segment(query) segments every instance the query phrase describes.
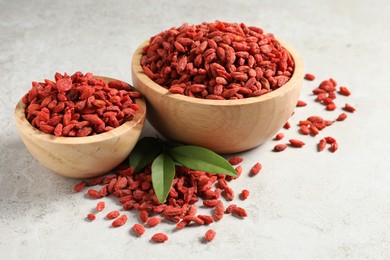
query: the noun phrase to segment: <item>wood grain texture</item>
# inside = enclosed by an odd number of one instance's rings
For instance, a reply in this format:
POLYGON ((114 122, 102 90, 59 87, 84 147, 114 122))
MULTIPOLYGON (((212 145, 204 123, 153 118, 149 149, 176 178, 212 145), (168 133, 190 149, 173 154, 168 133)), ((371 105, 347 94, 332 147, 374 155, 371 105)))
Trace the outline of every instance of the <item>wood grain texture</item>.
MULTIPOLYGON (((33 127, 27 120, 25 116, 25 106, 20 100, 15 109, 15 117, 16 123, 20 136, 27 148, 36 159, 49 169, 63 176, 75 178, 86 178, 100 175, 108 172, 120 164, 129 154, 137 142, 143 128, 146 114, 146 105, 144 99, 136 99, 136 103, 140 106, 133 119, 110 131, 92 136, 82 137, 58 137, 44 133, 33 127)), ((99 77, 108 82, 114 79, 104 77, 99 77)))
POLYGON ((190 144, 206 147, 218 153, 234 153, 248 150, 266 142, 281 128, 291 115, 296 105, 303 82, 303 62, 296 50, 285 44, 281 43, 293 56, 295 63, 295 69, 292 78, 283 86, 265 95, 238 100, 210 100, 194 98, 178 94, 172 94, 166 89, 155 83, 143 73, 140 61, 142 54, 142 47, 149 43, 145 42, 136 50, 132 60, 132 75, 134 87, 140 90, 146 98, 148 106, 148 120, 160 133, 169 138, 174 139, 190 144))

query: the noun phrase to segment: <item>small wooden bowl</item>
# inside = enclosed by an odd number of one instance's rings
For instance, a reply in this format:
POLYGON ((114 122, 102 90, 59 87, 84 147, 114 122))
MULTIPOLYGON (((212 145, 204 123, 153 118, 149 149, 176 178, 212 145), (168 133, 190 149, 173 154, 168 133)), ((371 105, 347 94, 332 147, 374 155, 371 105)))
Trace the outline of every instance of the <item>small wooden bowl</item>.
MULTIPOLYGON (((140 106, 133 119, 110 131, 92 136, 82 137, 58 137, 42 132, 31 125, 25 117, 25 106, 21 100, 15 108, 15 117, 16 123, 20 136, 27 148, 36 159, 49 169, 63 176, 75 178, 87 178, 97 176, 108 172, 120 164, 129 154, 137 142, 143 128, 146 114, 146 106, 144 98, 136 99, 136 103, 140 106)), ((99 77, 108 82, 115 79, 105 77, 99 77)))
POLYGON ((157 84, 144 73, 140 64, 142 48, 149 43, 147 41, 136 50, 132 60, 132 77, 134 86, 146 97, 148 105, 148 120, 160 133, 169 138, 174 139, 190 144, 206 147, 219 153, 234 153, 244 151, 255 147, 269 140, 286 122, 291 115, 297 103, 304 77, 303 62, 298 53, 291 47, 286 44, 282 44, 291 54, 295 62, 295 68, 293 76, 285 85, 265 95, 237 100, 209 100, 190 97, 178 94, 172 94, 165 88, 157 84))

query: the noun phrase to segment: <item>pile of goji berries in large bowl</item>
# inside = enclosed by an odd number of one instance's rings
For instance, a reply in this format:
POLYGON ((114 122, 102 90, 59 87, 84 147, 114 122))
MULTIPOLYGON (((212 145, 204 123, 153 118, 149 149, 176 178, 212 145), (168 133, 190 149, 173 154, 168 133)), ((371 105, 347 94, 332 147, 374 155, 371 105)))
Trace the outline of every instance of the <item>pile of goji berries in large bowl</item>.
POLYGON ((148 119, 155 128, 166 137, 187 143, 206 147, 220 153, 232 153, 251 149, 270 139, 285 123, 292 113, 297 102, 303 82, 303 63, 298 53, 288 45, 280 42, 271 34, 265 34, 262 29, 241 24, 216 21, 192 26, 185 24, 178 28, 171 28, 152 37, 137 49, 132 60, 132 74, 134 86, 142 92, 148 102, 148 119))
POLYGON ((41 82, 33 82, 32 87, 17 105, 15 111, 16 124, 20 135, 24 143, 33 156, 45 166, 60 175, 76 178, 85 178, 97 176, 106 173, 116 167, 126 158, 137 142, 143 128, 146 112, 146 105, 141 93, 137 91, 125 82, 105 77, 94 76, 90 73, 75 72, 72 76, 56 73, 54 81, 48 80, 41 82))

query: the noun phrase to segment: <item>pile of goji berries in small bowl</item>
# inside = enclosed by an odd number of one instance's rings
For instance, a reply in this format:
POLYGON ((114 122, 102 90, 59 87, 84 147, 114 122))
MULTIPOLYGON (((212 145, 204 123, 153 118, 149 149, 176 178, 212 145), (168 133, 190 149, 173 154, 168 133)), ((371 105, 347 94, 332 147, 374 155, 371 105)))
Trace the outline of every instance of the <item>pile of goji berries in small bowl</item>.
POLYGON ((255 147, 269 140, 285 123, 292 113, 297 102, 303 82, 303 63, 298 53, 288 45, 279 41, 271 34, 265 34, 261 28, 241 24, 216 21, 212 23, 204 23, 197 25, 184 24, 178 28, 171 28, 152 37, 138 48, 133 56, 132 65, 133 84, 146 97, 148 104, 148 120, 164 136, 190 144, 199 145, 220 153, 232 153, 244 151, 255 147))
POLYGON ((106 173, 120 164, 129 154, 137 142, 143 128, 146 112, 146 104, 141 94, 125 82, 105 77, 98 77, 88 73, 75 72, 72 76, 56 73, 54 81, 48 80, 41 82, 33 82, 32 87, 17 105, 15 111, 16 124, 20 135, 27 148, 38 161, 51 170, 61 175, 76 178, 84 178, 96 176, 106 173))

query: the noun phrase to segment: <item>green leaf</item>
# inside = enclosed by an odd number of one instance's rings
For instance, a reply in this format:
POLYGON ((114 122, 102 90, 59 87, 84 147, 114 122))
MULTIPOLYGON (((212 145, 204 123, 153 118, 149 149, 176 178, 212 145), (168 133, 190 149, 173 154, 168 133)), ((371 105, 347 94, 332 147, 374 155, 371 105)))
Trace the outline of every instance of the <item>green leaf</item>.
POLYGON ((191 146, 181 146, 173 148, 169 150, 171 155, 174 160, 183 165, 191 169, 195 170, 204 171, 217 174, 224 174, 236 177, 237 173, 230 163, 228 162, 222 157, 208 149, 196 146, 191 146))
POLYGON ((168 195, 171 188, 175 173, 175 167, 174 162, 170 156, 166 153, 161 153, 158 157, 154 159, 152 166, 152 182, 155 194, 160 202, 164 203, 168 195))
POLYGON ((145 137, 138 141, 138 142, 132 151, 129 156, 129 165, 134 168, 134 173, 138 173, 140 171, 153 161, 162 151, 162 146, 160 142, 155 138, 151 137, 145 137))

